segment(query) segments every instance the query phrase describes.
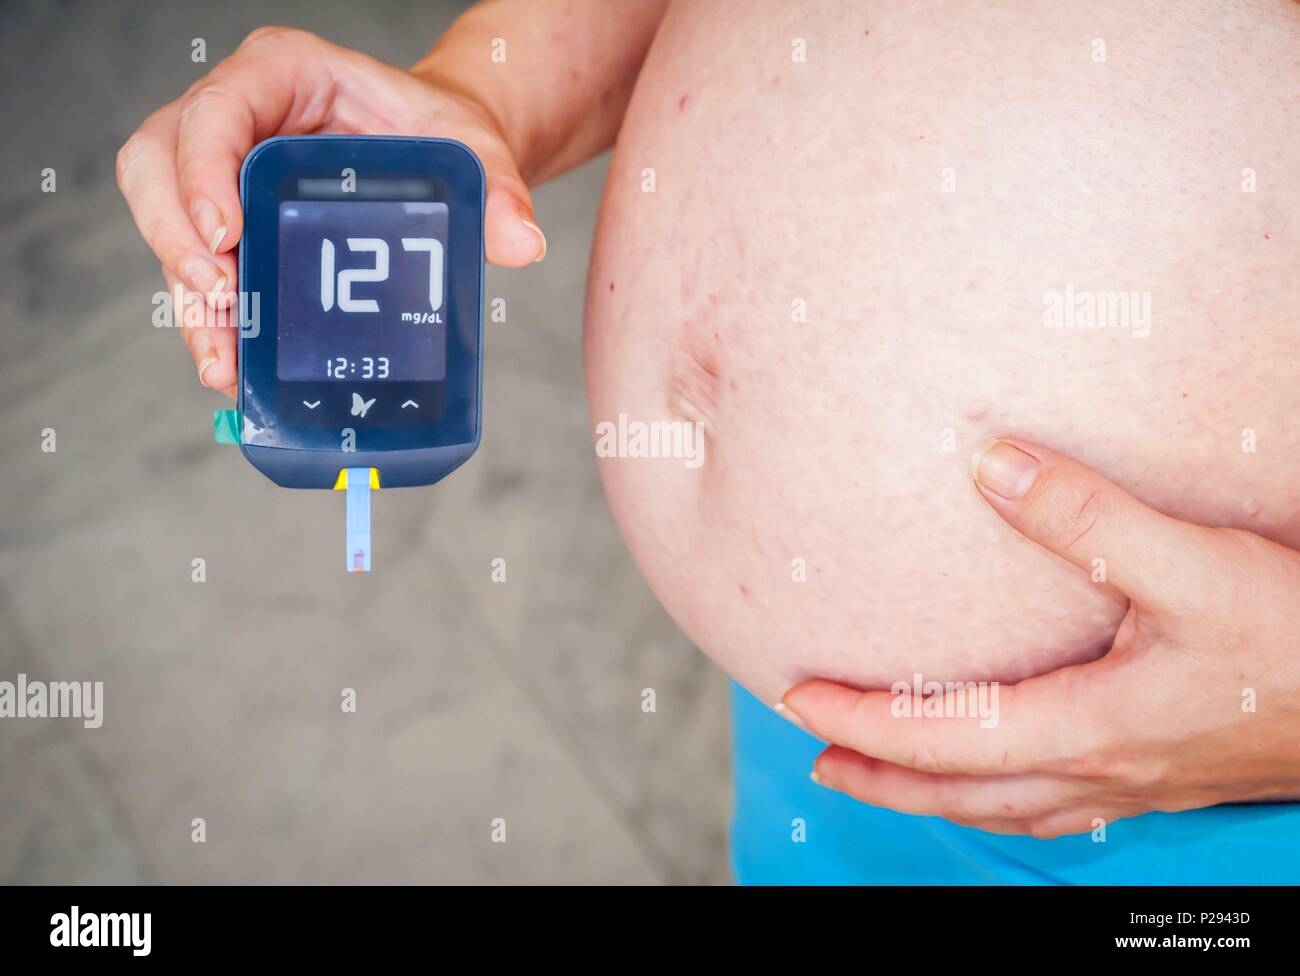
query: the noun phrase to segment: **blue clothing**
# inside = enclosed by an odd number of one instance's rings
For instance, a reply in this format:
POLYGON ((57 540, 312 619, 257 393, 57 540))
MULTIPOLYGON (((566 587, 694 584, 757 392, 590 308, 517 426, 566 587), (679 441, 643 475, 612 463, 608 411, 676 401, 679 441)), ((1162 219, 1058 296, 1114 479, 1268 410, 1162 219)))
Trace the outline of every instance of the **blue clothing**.
POLYGON ((811 782, 808 774, 824 745, 733 683, 732 703, 735 804, 731 841, 734 876, 741 884, 1212 884, 1295 884, 1300 882, 1300 804, 1227 805, 1175 814, 1154 813, 1108 824, 1104 843, 1086 834, 1048 840, 993 834, 930 817, 919 817, 872 807, 811 782))

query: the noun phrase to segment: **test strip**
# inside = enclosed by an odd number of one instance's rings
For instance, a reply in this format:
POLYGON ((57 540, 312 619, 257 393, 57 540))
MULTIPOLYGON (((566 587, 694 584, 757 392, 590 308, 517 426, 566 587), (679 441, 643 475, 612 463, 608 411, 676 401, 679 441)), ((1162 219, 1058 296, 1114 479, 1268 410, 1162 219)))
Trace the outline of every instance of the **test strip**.
POLYGON ((348 572, 369 572, 371 568, 371 492, 372 474, 370 468, 347 468, 346 473, 346 568, 348 572))

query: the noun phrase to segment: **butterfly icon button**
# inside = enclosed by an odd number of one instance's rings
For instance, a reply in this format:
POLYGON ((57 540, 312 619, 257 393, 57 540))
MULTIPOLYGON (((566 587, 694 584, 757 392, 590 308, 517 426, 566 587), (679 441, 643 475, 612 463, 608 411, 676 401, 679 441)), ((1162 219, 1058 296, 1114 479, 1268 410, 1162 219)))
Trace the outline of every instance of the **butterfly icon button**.
POLYGON ((372 405, 376 402, 375 397, 364 401, 360 394, 353 392, 352 397, 351 416, 364 418, 372 405))

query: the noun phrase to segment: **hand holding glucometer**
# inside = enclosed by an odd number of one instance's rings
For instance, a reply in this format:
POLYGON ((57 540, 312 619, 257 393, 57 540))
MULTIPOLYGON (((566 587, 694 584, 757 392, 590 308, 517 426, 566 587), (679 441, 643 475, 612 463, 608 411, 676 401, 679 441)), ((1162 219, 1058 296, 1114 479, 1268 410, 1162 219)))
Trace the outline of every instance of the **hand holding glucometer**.
POLYGON ((348 570, 369 569, 368 518, 370 489, 432 484, 468 458, 479 440, 482 258, 506 266, 523 266, 543 257, 546 243, 532 218, 531 198, 499 126, 480 100, 428 70, 418 76, 294 29, 258 29, 206 78, 149 118, 119 152, 118 179, 137 223, 160 260, 171 291, 201 294, 203 303, 235 320, 182 324, 201 382, 238 400, 223 425, 251 463, 281 486, 348 489, 348 570))
POLYGON ((535 222, 529 187, 584 162, 614 143, 639 66, 660 23, 662 0, 631 4, 611 19, 600 2, 587 0, 565 70, 557 70, 556 19, 576 13, 571 3, 485 4, 469 8, 412 70, 402 70, 298 29, 261 27, 182 96, 149 116, 118 153, 118 179, 138 227, 159 260, 173 301, 205 311, 198 322, 179 316, 201 383, 238 401, 238 409, 220 414, 215 430, 279 485, 349 489, 348 569, 369 567, 366 487, 431 484, 469 456, 478 436, 481 260, 511 268, 543 260, 547 242, 535 222), (516 46, 507 53, 505 25, 516 46))

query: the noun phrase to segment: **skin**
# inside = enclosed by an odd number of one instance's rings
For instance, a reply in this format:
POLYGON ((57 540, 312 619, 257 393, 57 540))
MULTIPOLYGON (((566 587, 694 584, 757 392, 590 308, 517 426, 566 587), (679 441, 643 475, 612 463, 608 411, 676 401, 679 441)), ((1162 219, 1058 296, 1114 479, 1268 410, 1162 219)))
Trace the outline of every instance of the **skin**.
MULTIPOLYGON (((1186 4, 1173 19, 1157 3, 896 5, 776 4, 626 2, 614 19, 600 0, 501 0, 471 9, 409 73, 295 30, 262 29, 178 100, 151 116, 119 153, 119 183, 168 280, 207 294, 214 320, 234 289, 238 163, 255 142, 275 134, 314 131, 446 135, 471 145, 488 170, 487 259, 514 268, 545 256, 527 188, 617 143, 592 254, 584 347, 591 417, 700 422, 708 460, 698 471, 669 460, 600 459, 610 506, 644 575, 668 611, 706 653, 763 699, 784 704, 837 745, 818 762, 823 780, 898 809, 955 787, 898 757, 912 725, 850 727, 870 711, 852 704, 919 670, 931 679, 1003 681, 1002 726, 972 740, 981 746, 1024 726, 1026 687, 1112 672, 1127 660, 1145 678, 1142 721, 1098 726, 1124 699, 1097 693, 1097 719, 1059 727, 1058 758, 1003 752, 1034 769, 998 808, 944 806, 951 818, 1024 830, 1090 829, 1082 818, 1291 794, 1299 726, 1288 668, 1246 669, 1249 653, 1274 664, 1297 613, 1273 561, 1244 559, 1227 544, 1196 550, 1204 576, 1239 580, 1242 594, 1273 594, 1269 615, 1253 617, 1189 589, 1154 602, 1123 586, 1125 549, 1107 584, 1015 534, 970 491, 960 456, 1001 431, 1016 430, 1081 457, 1167 516, 1276 548, 1300 545, 1300 515, 1291 504, 1300 456, 1284 448, 1290 419, 1300 413, 1292 328, 1300 303, 1289 281, 1300 253, 1300 136, 1291 125, 1299 15, 1292 4, 1237 0, 1226 32, 1221 3, 1186 4), (1078 280, 1080 288, 1151 289, 1160 313, 1151 338, 1044 330, 1043 290, 1078 280), (1238 626, 1230 658, 1161 651, 1226 620, 1238 626), (1247 686, 1259 691, 1259 714, 1231 721, 1216 710, 1247 686), (1099 68, 1078 38, 1109 37, 1115 55, 1099 68), (1248 199, 1237 186, 1245 160, 1260 168, 1262 186, 1248 199), (1267 456, 1237 449, 1246 425, 1273 448, 1267 456), (1163 742, 1178 763, 1126 761, 1163 742), (1153 709, 1168 686, 1194 705, 1153 709), (939 192, 944 167, 956 167, 958 193, 939 192), (791 61, 791 38, 806 41, 808 61, 791 61), (489 57, 496 37, 510 44, 505 64, 489 57), (793 560, 806 563, 807 582, 792 582, 793 560), (792 299, 806 303, 804 320, 791 320, 792 299), (1181 92, 1154 106, 1151 91, 1181 92)), ((208 323, 183 330, 204 385, 234 395, 235 333, 208 323)))

